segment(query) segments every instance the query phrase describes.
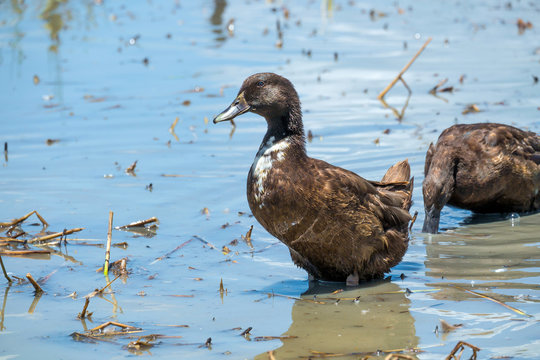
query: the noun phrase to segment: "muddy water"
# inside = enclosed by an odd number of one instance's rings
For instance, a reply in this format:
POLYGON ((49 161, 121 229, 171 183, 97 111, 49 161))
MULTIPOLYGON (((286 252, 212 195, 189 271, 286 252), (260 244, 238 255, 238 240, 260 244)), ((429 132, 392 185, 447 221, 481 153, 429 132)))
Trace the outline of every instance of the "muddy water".
MULTIPOLYGON (((440 226, 448 231, 432 237, 420 233, 423 215, 421 185, 425 150, 443 129, 454 123, 502 122, 539 132, 538 89, 533 76, 539 76, 538 30, 539 8, 535 3, 486 1, 473 3, 417 1, 394 4, 339 1, 213 1, 189 2, 44 2, 38 3, 0 2, 0 142, 9 144, 0 169, 0 222, 37 210, 50 224, 48 231, 85 227, 66 245, 51 248, 52 254, 44 259, 2 257, 10 275, 22 277, 28 272, 41 281, 45 294, 35 298, 30 284, 1 285, 2 309, 0 320, 0 358, 27 358, 39 352, 43 358, 129 357, 132 352, 170 358, 267 358, 272 349, 276 358, 300 358, 324 352, 351 357, 399 349, 421 349, 415 356, 422 359, 443 359, 460 339, 482 348, 481 357, 510 356, 515 359, 540 357, 539 328, 539 215, 523 216, 517 221, 503 217, 478 219, 466 211, 449 208, 443 212, 440 226), (250 215, 245 196, 245 177, 265 129, 263 120, 251 114, 238 119, 233 135, 228 124, 213 125, 205 122, 231 102, 244 77, 258 71, 275 71, 293 80, 303 103, 305 126, 315 135, 308 145, 309 154, 377 180, 392 163, 408 157, 416 180, 413 209, 419 212, 408 253, 386 280, 332 294, 342 284, 308 284, 306 273, 292 265, 287 249, 264 231, 250 215), (91 319, 77 320, 87 294, 108 283, 97 270, 103 263, 109 210, 113 210, 115 226, 155 216, 161 221, 155 233, 113 232, 113 243, 128 242, 127 250, 113 246, 111 260, 127 257, 130 274, 111 284, 114 293, 90 299, 91 319), (401 122, 375 98, 430 36, 434 40, 403 77, 413 92, 401 122), (69 334, 90 329, 109 320, 140 327, 144 332, 103 340, 75 341, 69 334), (127 343, 147 334, 164 334, 152 348, 129 352, 127 343), (445 77, 454 91, 434 97, 427 92, 445 77), (442 333, 440 321, 464 325, 449 333, 442 333), (516 23, 519 18, 534 24, 520 35, 516 23), (480 113, 462 115, 463 108, 476 103, 480 113), (253 224, 252 248, 241 239, 253 224), (124 171, 136 160, 135 177, 124 171), (278 47, 277 19, 282 33, 282 48, 278 47), (514 308, 508 308, 477 294, 488 296, 514 308), (176 116, 180 119, 173 132, 169 130, 176 116), (220 296, 219 285, 222 278, 226 291, 220 296), (251 336, 239 335, 250 326, 251 336), (203 345, 211 337, 211 349, 203 345), (181 249, 162 257, 184 243, 181 249)), ((389 105, 401 112, 408 95, 400 83, 385 97, 389 105)), ((36 235, 41 229, 33 216, 22 229, 36 235)))

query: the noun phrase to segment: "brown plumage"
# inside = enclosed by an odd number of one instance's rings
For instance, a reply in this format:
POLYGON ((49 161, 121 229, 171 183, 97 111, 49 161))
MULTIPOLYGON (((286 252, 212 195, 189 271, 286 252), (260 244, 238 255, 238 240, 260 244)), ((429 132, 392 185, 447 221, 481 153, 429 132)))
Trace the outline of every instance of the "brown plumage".
POLYGON ((540 137, 533 132, 524 131, 511 126, 492 123, 480 123, 465 125, 455 125, 443 131, 435 145, 431 144, 426 156, 425 167, 425 179, 423 183, 424 204, 426 215, 423 228, 424 232, 436 233, 438 229, 441 209, 447 204, 481 213, 529 212, 540 209, 540 137))
POLYGON ((358 281, 380 277, 401 260, 408 246, 408 229, 413 182, 410 178, 410 167, 406 160, 391 167, 380 182, 368 181, 352 172, 307 156, 300 104, 295 88, 287 79, 272 73, 263 73, 250 76, 244 82, 234 103, 214 119, 214 123, 231 119, 249 110, 266 118, 268 128, 248 175, 247 188, 247 198, 252 213, 265 229, 288 246, 294 263, 303 268, 315 279, 342 281, 357 285, 358 281))

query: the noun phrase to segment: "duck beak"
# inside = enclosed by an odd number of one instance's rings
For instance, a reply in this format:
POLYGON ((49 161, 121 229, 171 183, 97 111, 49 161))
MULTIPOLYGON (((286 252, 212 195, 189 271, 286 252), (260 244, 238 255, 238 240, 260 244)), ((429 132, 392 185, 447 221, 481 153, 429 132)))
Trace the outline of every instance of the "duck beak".
POLYGON ((241 92, 236 98, 230 106, 221 113, 214 118, 213 121, 214 124, 224 121, 229 121, 242 114, 250 110, 250 106, 247 103, 244 96, 244 92, 241 92))
POLYGON ((426 233, 437 234, 438 232, 440 217, 440 211, 438 211, 433 207, 428 210, 426 210, 425 218, 423 226, 422 232, 426 233))

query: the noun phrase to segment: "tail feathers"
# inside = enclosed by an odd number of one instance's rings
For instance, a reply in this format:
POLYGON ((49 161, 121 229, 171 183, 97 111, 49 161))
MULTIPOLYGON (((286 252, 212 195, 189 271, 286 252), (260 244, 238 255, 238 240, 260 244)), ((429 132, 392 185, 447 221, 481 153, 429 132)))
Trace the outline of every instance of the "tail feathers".
POLYGON ((381 181, 382 184, 386 183, 401 182, 408 182, 410 178, 410 174, 411 172, 409 164, 407 159, 395 164, 388 169, 386 173, 383 177, 381 181))

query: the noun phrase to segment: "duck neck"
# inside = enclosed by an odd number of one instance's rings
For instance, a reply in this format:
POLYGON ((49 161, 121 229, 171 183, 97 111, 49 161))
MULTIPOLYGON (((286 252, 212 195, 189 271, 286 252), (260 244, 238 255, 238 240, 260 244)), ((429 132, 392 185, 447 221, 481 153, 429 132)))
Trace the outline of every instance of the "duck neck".
POLYGON ((286 139, 290 146, 294 148, 297 155, 306 156, 305 143, 305 138, 302 120, 302 116, 300 108, 295 106, 289 108, 289 110, 286 114, 270 116, 266 117, 268 128, 261 144, 261 148, 265 146, 265 144, 272 143, 276 143, 282 140, 286 139))

